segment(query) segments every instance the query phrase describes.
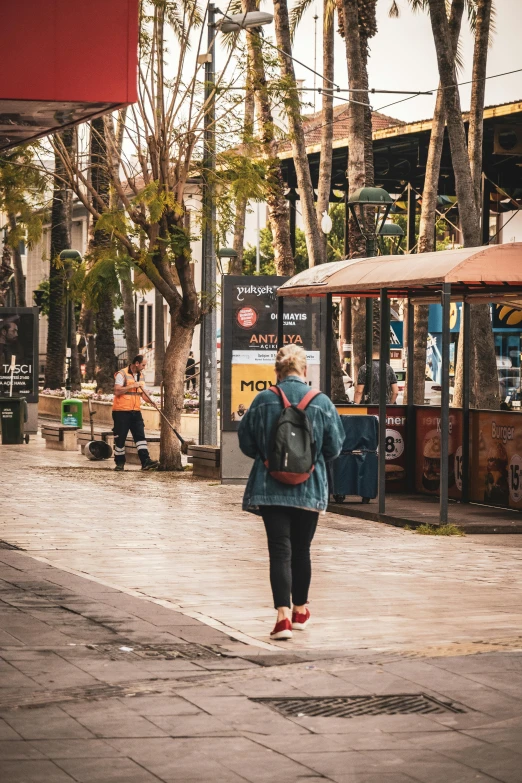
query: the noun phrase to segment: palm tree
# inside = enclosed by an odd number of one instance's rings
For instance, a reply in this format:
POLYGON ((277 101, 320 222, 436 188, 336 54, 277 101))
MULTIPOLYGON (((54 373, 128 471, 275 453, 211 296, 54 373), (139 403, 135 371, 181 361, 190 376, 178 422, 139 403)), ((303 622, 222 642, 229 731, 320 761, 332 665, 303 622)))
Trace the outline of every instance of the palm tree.
MULTIPOLYGON (((61 252, 71 247, 72 193, 65 184, 65 168, 62 156, 55 152, 54 184, 51 217, 48 330, 46 362, 44 384, 49 389, 60 389, 64 384, 65 377, 66 337, 65 272, 59 258, 61 252)), ((71 159, 74 155, 75 139, 75 131, 71 127, 57 135, 71 159)))
MULTIPOLYGON (((457 194, 461 227, 465 246, 472 247, 480 244, 480 231, 479 214, 461 110, 459 94, 454 72, 454 59, 448 22, 444 0, 429 0, 430 16, 436 51, 441 85, 444 91, 444 102, 457 194)), ((480 407, 493 408, 498 407, 498 377, 489 305, 475 305, 472 309, 471 343, 474 351, 474 377, 475 403, 480 407)), ((475 60, 480 57, 480 63, 477 67, 479 73, 484 72, 487 55, 488 38, 483 36, 483 29, 477 28, 480 44, 475 47, 475 60)), ((455 404, 459 404, 462 398, 461 371, 458 371, 456 381, 455 404)), ((475 167, 482 167, 482 145, 474 144, 475 167)), ((482 112, 478 107, 477 112, 482 123, 482 112)), ((456 363, 462 368, 462 359, 456 363)), ((462 358, 462 339, 460 354, 462 358)))
MULTIPOLYGON (((284 193, 285 192, 280 163, 277 157, 277 149, 269 90, 265 70, 261 40, 256 33, 247 31, 246 36, 249 65, 251 70, 249 75, 254 96, 262 150, 265 157, 266 173, 266 198, 269 220, 274 242, 274 261, 277 273, 284 276, 294 274, 294 260, 292 252, 290 238, 288 206, 284 193)), ((244 13, 256 10, 258 6, 257 0, 242 0, 242 9, 244 13)))
POLYGON ((287 0, 274 0, 274 16, 276 39, 279 50, 289 55, 280 54, 280 65, 286 94, 284 100, 288 122, 294 162, 300 195, 300 200, 310 267, 320 263, 323 257, 321 236, 315 212, 314 196, 306 147, 299 96, 292 59, 291 34, 289 15, 287 0))
MULTIPOLYGON (((96 376, 97 387, 107 393, 114 387, 114 373, 116 369, 114 334, 114 297, 110 286, 101 286, 96 299, 97 305, 94 316, 95 324, 96 376)), ((102 201, 109 205, 110 193, 110 186, 106 130, 104 118, 100 117, 92 121, 90 140, 91 174, 92 187, 102 201)), ((96 259, 109 249, 111 244, 110 236, 93 222, 89 244, 89 252, 96 259)))
POLYGON ((475 33, 470 110, 469 120, 468 149, 471 166, 471 172, 474 188, 477 210, 480 209, 481 193, 482 158, 483 136, 483 119, 487 58, 493 9, 493 0, 475 0, 476 4, 475 33))
MULTIPOLYGON (((230 260, 229 274, 234 275, 241 275, 243 271, 243 259, 245 226, 248 203, 248 198, 246 194, 241 194, 236 197, 234 228, 233 248, 238 255, 230 260)), ((244 111, 242 147, 244 148, 246 154, 248 154, 248 145, 252 143, 253 139, 255 112, 255 101, 254 92, 252 88, 251 57, 247 55, 244 111)))
MULTIPOLYGON (((438 187, 445 128, 444 91, 439 88, 433 117, 421 203, 421 212, 417 253, 431 252, 435 250, 435 234, 438 187)), ((425 305, 416 305, 414 318, 414 404, 423 404, 425 393, 425 373, 429 307, 425 305)), ((452 48, 456 60, 465 0, 452 0, 449 20, 452 48)), ((414 11, 427 6, 426 0, 409 0, 414 11)), ((394 1, 389 15, 398 16, 399 10, 397 5, 394 1)))

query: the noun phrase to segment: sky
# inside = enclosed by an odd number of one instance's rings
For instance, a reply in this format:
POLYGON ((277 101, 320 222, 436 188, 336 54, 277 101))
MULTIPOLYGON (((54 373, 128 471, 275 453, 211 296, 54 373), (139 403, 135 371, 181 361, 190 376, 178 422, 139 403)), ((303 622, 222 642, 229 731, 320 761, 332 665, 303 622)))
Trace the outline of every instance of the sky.
MULTIPOLYGON (((429 15, 412 13, 406 0, 398 0, 401 10, 400 19, 389 19, 388 10, 392 0, 378 0, 377 9, 378 33, 371 41, 369 68, 370 87, 381 89, 429 90, 437 87, 438 72, 429 15)), ((491 75, 522 68, 522 0, 496 0, 496 30, 488 57, 487 74, 491 75)), ((522 100, 522 72, 489 80, 486 85, 486 105, 522 100)), ((314 36, 314 14, 322 15, 322 1, 312 5, 301 23, 294 44, 294 56, 313 68, 314 36)), ((436 94, 432 96, 422 96, 382 109, 384 113, 405 121, 413 121, 432 117, 436 94)), ((461 42, 464 64, 463 70, 459 74, 459 81, 465 81, 471 78, 473 42, 466 19, 463 24, 461 42)), ((339 87, 348 87, 344 41, 336 34, 335 77, 339 87)), ((374 110, 407 96, 371 95, 371 102, 374 110)), ((305 80, 305 86, 313 87, 313 74, 296 64, 296 76, 305 80)), ((321 48, 321 18, 317 24, 317 71, 321 72, 322 53, 321 48)), ((462 86, 461 99, 463 109, 469 108, 470 86, 462 86)), ((272 2, 263 3, 262 10, 271 11, 272 2)), ((306 92, 305 101, 313 102, 313 93, 306 92)), ((316 106, 320 109, 320 95, 316 96, 316 106)))

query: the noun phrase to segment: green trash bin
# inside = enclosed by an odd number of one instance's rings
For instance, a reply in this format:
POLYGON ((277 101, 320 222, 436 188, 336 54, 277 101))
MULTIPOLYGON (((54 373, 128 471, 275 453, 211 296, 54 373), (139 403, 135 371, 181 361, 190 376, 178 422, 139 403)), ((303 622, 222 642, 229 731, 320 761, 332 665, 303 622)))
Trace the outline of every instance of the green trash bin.
POLYGON ((7 445, 22 444, 24 441, 24 423, 27 419, 27 406, 24 398, 13 397, 5 398, 0 398, 0 421, 1 439, 2 445, 7 445))
POLYGON ((61 423, 64 425, 74 426, 81 428, 83 424, 83 401, 78 399, 64 399, 61 404, 61 423))

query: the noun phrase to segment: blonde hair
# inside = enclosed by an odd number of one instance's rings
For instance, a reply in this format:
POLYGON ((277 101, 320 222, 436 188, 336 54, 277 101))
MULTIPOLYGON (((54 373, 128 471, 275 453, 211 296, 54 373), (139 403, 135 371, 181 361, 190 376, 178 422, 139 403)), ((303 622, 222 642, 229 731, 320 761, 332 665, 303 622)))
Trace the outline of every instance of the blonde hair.
POLYGON ((304 349, 294 344, 291 344, 280 349, 276 356, 275 367, 276 375, 282 379, 291 374, 295 374, 302 375, 307 367, 307 362, 306 353, 304 349))

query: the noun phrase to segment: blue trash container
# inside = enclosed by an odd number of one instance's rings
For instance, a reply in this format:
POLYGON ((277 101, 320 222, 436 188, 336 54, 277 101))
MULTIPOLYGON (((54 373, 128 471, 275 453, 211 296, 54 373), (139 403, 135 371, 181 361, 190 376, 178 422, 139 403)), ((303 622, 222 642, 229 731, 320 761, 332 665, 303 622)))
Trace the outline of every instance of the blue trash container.
POLYGON ((330 464, 330 486, 331 492, 336 502, 343 502, 347 495, 360 496, 365 503, 378 496, 378 421, 375 416, 365 415, 341 415, 341 419, 345 433, 345 439, 341 453, 338 458, 330 464))

